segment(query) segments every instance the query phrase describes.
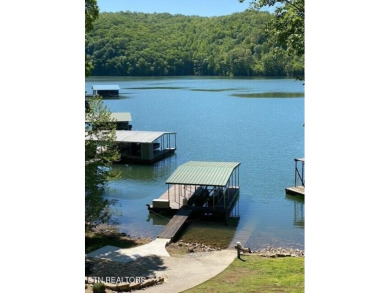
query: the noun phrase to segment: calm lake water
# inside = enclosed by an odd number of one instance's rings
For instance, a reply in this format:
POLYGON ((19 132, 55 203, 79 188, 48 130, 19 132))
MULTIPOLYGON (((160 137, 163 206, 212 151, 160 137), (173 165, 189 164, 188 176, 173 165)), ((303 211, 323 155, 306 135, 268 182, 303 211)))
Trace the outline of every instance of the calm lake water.
POLYGON ((155 238, 162 230, 167 220, 157 216, 151 217, 146 207, 154 198, 158 198, 166 189, 165 181, 178 166, 191 160, 208 161, 240 161, 240 199, 236 211, 240 217, 238 223, 227 225, 191 222, 182 237, 186 240, 204 238, 204 242, 217 242, 223 238, 229 242, 241 241, 245 246, 257 249, 270 245, 304 249, 304 198, 285 195, 285 187, 294 186, 294 158, 304 157, 304 87, 300 81, 289 79, 198 78, 192 77, 150 78, 97 77, 86 80, 85 86, 86 92, 91 93, 91 86, 95 84, 117 84, 121 87, 119 99, 103 101, 112 112, 131 112, 134 130, 165 131, 177 132, 177 149, 176 154, 151 166, 133 165, 115 165, 114 168, 121 171, 121 178, 110 183, 106 191, 106 197, 118 200, 113 210, 121 231, 136 237, 142 236, 155 238))

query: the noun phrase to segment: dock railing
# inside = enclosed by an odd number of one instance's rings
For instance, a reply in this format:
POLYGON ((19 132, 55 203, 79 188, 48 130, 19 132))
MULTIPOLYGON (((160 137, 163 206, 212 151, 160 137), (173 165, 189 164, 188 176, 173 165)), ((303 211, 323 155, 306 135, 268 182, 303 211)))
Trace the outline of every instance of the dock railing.
POLYGON ((305 186, 305 179, 304 175, 305 159, 303 158, 296 158, 294 159, 295 163, 295 180, 294 185, 296 188, 297 184, 297 180, 299 177, 300 182, 302 186, 305 186), (299 170, 298 166, 298 162, 302 163, 301 164, 301 170, 299 170))

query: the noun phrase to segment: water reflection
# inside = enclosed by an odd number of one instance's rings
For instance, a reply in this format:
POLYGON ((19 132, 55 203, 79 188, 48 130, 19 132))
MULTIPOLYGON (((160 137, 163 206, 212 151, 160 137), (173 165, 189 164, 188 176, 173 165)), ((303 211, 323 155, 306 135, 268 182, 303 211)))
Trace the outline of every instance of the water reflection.
POLYGON ((236 94, 232 94, 230 95, 236 97, 249 98, 300 98, 304 97, 304 93, 302 92, 265 92, 263 93, 250 93, 236 94))
POLYGON ((218 222, 192 221, 185 229, 179 239, 189 243, 195 242, 213 246, 217 246, 223 248, 227 248, 232 241, 234 237, 235 232, 239 222, 239 218, 229 218, 226 225, 224 223, 218 222))
POLYGON ((212 88, 206 89, 201 88, 197 89, 191 89, 191 91, 196 91, 203 92, 201 91, 210 92, 222 92, 227 91, 242 90, 242 88, 230 88, 214 89, 210 89, 212 88))
POLYGON ((172 155, 152 165, 146 165, 118 164, 114 165, 113 169, 120 172, 120 178, 117 180, 126 180, 149 181, 153 180, 156 181, 162 178, 167 178, 177 167, 176 153, 172 155))
POLYGON ((304 228, 304 221, 305 223, 304 216, 304 197, 299 195, 287 195, 286 193, 286 199, 293 202, 294 206, 294 218, 293 225, 299 227, 304 228))
POLYGON ((151 223, 155 226, 166 226, 168 223, 170 219, 159 214, 150 212, 148 215, 148 218, 145 220, 148 222, 153 222, 151 223))
POLYGON ((145 87, 146 86, 142 87, 128 87, 123 89, 143 90, 163 90, 165 89, 170 90, 181 89, 185 89, 188 87, 180 87, 158 86, 151 86, 145 87))

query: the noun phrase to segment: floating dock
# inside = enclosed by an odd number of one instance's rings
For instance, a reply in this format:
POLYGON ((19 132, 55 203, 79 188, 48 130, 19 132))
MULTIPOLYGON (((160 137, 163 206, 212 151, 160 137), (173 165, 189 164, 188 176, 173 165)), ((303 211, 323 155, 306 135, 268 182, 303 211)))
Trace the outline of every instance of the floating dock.
POLYGON ((176 132, 163 132, 141 131, 132 131, 118 130, 116 133, 116 138, 115 142, 117 143, 121 156, 120 163, 126 163, 130 162, 139 163, 153 163, 162 159, 172 154, 176 151, 176 132))
POLYGON ((285 189, 287 194, 294 195, 299 195, 304 196, 305 194, 305 181, 304 172, 305 158, 296 158, 294 159, 295 163, 295 178, 294 185, 293 187, 289 187, 285 189), (299 163, 301 164, 301 168, 299 170, 298 166, 298 162, 299 163), (301 185, 297 185, 297 182, 300 182, 301 185))
MULTIPOLYGON (((164 132, 142 131, 118 130, 117 129, 115 142, 118 146, 121 157, 119 163, 132 163, 151 164, 173 154, 176 150, 176 132, 164 132)), ((98 141, 99 137, 91 137, 87 136, 85 140, 94 140, 98 141)))
POLYGON ((93 85, 92 88, 92 94, 93 96, 98 95, 104 98, 115 98, 119 97, 119 92, 120 88, 119 85, 93 85))
POLYGON ((152 205, 147 205, 150 212, 158 213, 167 212, 175 215, 169 222, 163 231, 159 236, 160 238, 173 239, 182 228, 187 220, 191 217, 204 218, 208 220, 227 220, 239 197, 239 162, 202 162, 192 161, 178 167, 178 168, 166 181, 168 188, 159 198, 153 200, 152 205))
POLYGON ((113 112, 111 113, 111 117, 115 122, 116 126, 116 130, 131 130, 132 128, 132 121, 131 114, 128 112, 113 112))
MULTIPOLYGON (((111 126, 114 122, 115 126, 115 130, 131 130, 132 128, 132 122, 131 113, 129 112, 113 112, 111 113, 110 114, 110 122, 108 122, 104 124, 100 122, 99 125, 100 129, 111 129, 113 128, 108 126, 111 126)), ((91 126, 92 128, 91 122, 92 121, 85 121, 86 125, 87 126, 91 126)), ((85 101, 86 108, 89 108, 89 101, 85 101)))
POLYGON ((303 186, 296 186, 294 187, 290 187, 286 188, 286 193, 290 194, 291 195, 300 195, 304 196, 305 194, 305 187, 303 186))

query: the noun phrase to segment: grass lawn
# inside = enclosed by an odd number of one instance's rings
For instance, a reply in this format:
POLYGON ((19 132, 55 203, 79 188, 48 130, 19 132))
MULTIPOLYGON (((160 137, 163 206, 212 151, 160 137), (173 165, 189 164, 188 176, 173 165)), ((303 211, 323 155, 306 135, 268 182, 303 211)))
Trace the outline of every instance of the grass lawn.
POLYGON ((254 255, 250 256, 242 256, 243 261, 235 259, 231 265, 218 275, 206 282, 189 290, 183 291, 187 293, 192 292, 207 292, 209 293, 224 292, 304 292, 304 258, 287 257, 285 258, 263 258, 259 256, 254 255))

